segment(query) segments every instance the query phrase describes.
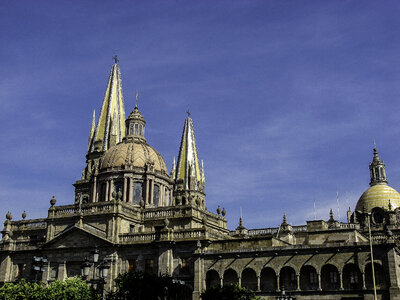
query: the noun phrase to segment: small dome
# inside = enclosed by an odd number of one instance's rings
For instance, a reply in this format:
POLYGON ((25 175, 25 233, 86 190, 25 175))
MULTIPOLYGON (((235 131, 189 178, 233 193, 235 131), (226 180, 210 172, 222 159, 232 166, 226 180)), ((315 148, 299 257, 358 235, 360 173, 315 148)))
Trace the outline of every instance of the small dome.
POLYGON ((363 211, 363 207, 365 206, 365 211, 370 212, 373 208, 378 207, 385 209, 389 209, 389 199, 393 210, 394 209, 400 206, 400 195, 397 191, 386 184, 376 184, 367 189, 362 195, 359 199, 356 206, 356 211, 363 211))
POLYGON ((130 167, 145 168, 147 164, 153 164, 154 168, 154 171, 158 171, 165 174, 169 174, 164 160, 162 156, 143 139, 133 138, 125 138, 122 142, 116 145, 111 148, 105 153, 104 158, 101 165, 101 169, 114 168, 122 168, 120 167, 128 168, 130 167))

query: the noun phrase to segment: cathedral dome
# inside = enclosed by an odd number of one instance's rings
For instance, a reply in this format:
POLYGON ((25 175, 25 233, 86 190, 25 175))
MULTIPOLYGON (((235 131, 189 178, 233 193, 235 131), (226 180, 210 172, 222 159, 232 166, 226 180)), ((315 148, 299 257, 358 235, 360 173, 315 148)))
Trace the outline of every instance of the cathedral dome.
POLYGON ((116 168, 123 168, 127 169, 132 168, 145 168, 148 166, 154 167, 154 171, 160 172, 164 174, 169 174, 163 157, 143 139, 133 138, 126 138, 120 143, 114 146, 105 153, 101 166, 101 169, 116 168))
POLYGON ((386 209, 390 208, 389 207, 389 199, 393 210, 394 209, 400 206, 400 194, 394 189, 386 184, 376 184, 367 189, 362 195, 359 199, 356 206, 356 211, 363 211, 364 206, 366 211, 366 212, 370 212, 373 208, 378 207, 386 209))

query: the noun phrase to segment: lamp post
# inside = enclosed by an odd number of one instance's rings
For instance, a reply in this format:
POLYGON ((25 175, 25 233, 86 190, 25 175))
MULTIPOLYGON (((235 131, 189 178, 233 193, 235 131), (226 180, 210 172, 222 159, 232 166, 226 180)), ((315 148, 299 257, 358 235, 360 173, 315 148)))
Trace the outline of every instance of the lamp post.
POLYGON ((281 295, 277 296, 276 299, 277 300, 295 300, 297 299, 289 295, 286 295, 286 293, 284 289, 284 287, 282 287, 281 295))
POLYGON ((99 270, 99 275, 100 279, 98 279, 103 286, 103 290, 104 288, 105 278, 107 278, 110 267, 110 265, 111 259, 107 258, 104 258, 100 263, 99 260, 99 252, 97 248, 96 248, 91 252, 92 256, 92 261, 91 261, 86 257, 84 262, 81 266, 81 270, 82 276, 86 281, 92 282, 92 286, 95 283, 96 279, 96 270, 99 270), (91 280, 87 280, 89 276, 90 272, 90 271, 93 267, 93 275, 91 280))
POLYGON ((369 241, 370 249, 371 261, 372 275, 374 294, 374 300, 377 300, 376 284, 375 279, 374 263, 373 252, 372 239, 371 228, 370 219, 372 215, 370 211, 367 215, 368 228, 369 234, 369 241))
POLYGON ((36 271, 35 277, 35 281, 36 283, 39 272, 44 272, 45 270, 45 264, 48 261, 46 257, 33 256, 33 270, 36 271))

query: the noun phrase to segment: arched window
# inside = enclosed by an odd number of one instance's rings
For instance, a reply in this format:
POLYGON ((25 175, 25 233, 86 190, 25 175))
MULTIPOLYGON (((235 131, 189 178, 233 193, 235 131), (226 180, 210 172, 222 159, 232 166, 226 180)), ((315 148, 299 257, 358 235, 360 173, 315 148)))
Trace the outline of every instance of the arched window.
POLYGON ((224 286, 232 284, 238 284, 238 276, 236 272, 232 269, 229 269, 224 272, 223 280, 223 284, 224 286))
POLYGON ((160 195, 160 189, 159 185, 154 185, 153 199, 153 203, 156 207, 157 206, 159 205, 160 195))
POLYGON ((360 270, 358 266, 352 263, 345 265, 343 269, 343 283, 344 289, 351 290, 357 290, 362 288, 362 278, 360 270))
POLYGON ((133 135, 134 129, 134 125, 135 124, 131 123, 129 125, 129 135, 133 135))
POLYGON ((135 126, 134 129, 135 127, 134 131, 134 134, 137 135, 138 135, 138 126, 137 122, 134 126, 135 126))
POLYGON ((99 201, 102 202, 106 201, 106 183, 101 183, 100 188, 100 194, 99 201))
POLYGON ((318 276, 316 271, 314 267, 307 265, 308 266, 303 266, 300 271, 300 289, 303 290, 317 290, 318 288, 318 276))
POLYGON ((241 286, 251 290, 253 291, 257 291, 257 278, 256 273, 253 269, 249 268, 247 268, 243 270, 241 280, 241 286))
POLYGON ((329 264, 322 266, 321 273, 321 282, 322 290, 328 291, 329 290, 339 290, 340 286, 338 269, 334 266, 330 264, 329 264))
MULTIPOLYGON (((383 265, 377 264, 379 263, 374 263, 375 284, 376 284, 377 289, 386 289, 387 285, 386 282, 385 272, 382 266, 383 265)), ((372 267, 372 266, 373 265, 369 262, 366 266, 365 270, 365 274, 366 288, 372 290, 373 288, 372 267)))
POLYGON ((206 274, 206 288, 208 289, 211 287, 215 286, 219 286, 220 284, 220 277, 217 271, 213 270, 209 270, 206 274))
POLYGON ((260 287, 262 291, 268 291, 275 292, 277 289, 277 284, 276 275, 275 271, 271 268, 267 267, 267 268, 262 269, 260 277, 260 287))
POLYGON ((114 183, 114 190, 117 194, 120 191, 122 194, 123 186, 123 181, 119 180, 115 180, 114 183))
POLYGON ((280 289, 283 290, 296 290, 297 286, 297 282, 296 273, 294 269, 290 267, 287 266, 287 267, 282 268, 280 272, 280 289))
POLYGON ((134 182, 133 185, 133 204, 135 204, 139 205, 142 198, 142 196, 143 186, 141 182, 134 182))

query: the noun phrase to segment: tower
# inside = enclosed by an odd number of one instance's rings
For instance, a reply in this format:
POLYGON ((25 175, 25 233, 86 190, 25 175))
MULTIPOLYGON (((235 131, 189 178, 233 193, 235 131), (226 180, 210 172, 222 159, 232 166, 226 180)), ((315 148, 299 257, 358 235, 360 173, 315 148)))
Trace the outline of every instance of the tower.
POLYGON ((175 167, 175 159, 174 162, 172 172, 173 179, 175 180, 174 195, 176 204, 181 205, 190 204, 200 206, 201 208, 205 208, 205 179, 203 161, 200 167, 198 156, 194 132, 193 121, 190 116, 189 112, 185 121, 180 146, 177 164, 175 167))

